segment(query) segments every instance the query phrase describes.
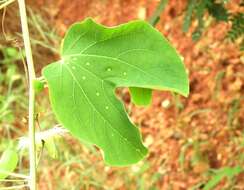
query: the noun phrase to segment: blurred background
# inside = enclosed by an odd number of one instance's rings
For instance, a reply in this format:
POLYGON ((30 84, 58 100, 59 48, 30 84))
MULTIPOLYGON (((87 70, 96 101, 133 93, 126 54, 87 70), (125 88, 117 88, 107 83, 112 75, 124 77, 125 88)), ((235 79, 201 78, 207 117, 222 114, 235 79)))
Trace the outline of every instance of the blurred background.
MULTIPOLYGON (((153 103, 148 107, 137 107, 131 103, 130 95, 127 88, 118 90, 118 96, 122 99, 131 118, 139 127, 142 133, 144 143, 150 149, 147 158, 137 164, 130 167, 119 168, 109 167, 104 164, 101 154, 94 146, 82 144, 68 134, 53 141, 51 147, 38 150, 42 153, 38 165, 38 187, 42 190, 94 190, 98 189, 115 190, 186 190, 191 189, 244 190, 244 173, 239 170, 244 167, 244 45, 243 41, 244 29, 243 13, 244 9, 244 2, 240 0, 221 0, 217 1, 205 0, 169 0, 161 14, 156 27, 167 38, 183 57, 190 80, 190 97, 185 98, 173 93, 154 91, 153 96, 153 103), (213 6, 199 8, 202 1, 214 2, 213 6), (193 2, 198 3, 196 7, 193 2)), ((36 74, 40 76, 41 68, 49 63, 59 59, 59 50, 62 38, 70 25, 91 16, 98 22, 109 26, 113 26, 135 19, 148 20, 153 14, 160 1, 155 0, 27 0, 28 15, 36 74)), ((23 60, 25 58, 21 33, 17 1, 13 2, 6 8, 1 8, 0 53, 0 152, 4 151, 9 144, 18 142, 18 138, 27 135, 27 85, 23 60)), ((50 108, 48 97, 48 91, 44 90, 37 98, 37 130, 42 131, 52 128, 57 122, 50 108)), ((18 167, 15 172, 28 173, 28 161, 27 152, 22 152, 18 167)), ((0 189, 17 183, 0 181, 0 189)))

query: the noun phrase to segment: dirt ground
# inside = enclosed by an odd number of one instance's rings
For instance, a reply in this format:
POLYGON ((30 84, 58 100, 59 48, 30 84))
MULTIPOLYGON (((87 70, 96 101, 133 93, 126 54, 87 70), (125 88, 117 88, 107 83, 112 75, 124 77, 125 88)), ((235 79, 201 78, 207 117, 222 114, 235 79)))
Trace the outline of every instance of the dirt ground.
MULTIPOLYGON (((185 34, 181 31, 183 20, 183 12, 186 7, 186 0, 179 1, 171 0, 162 14, 160 22, 156 26, 163 33, 183 57, 189 74, 190 82, 190 94, 188 98, 179 97, 168 92, 154 92, 152 105, 145 108, 135 106, 131 104, 127 88, 121 91, 121 96, 130 112, 131 119, 140 126, 144 141, 149 150, 149 154, 146 159, 150 166, 146 170, 147 175, 146 180, 150 180, 154 173, 159 173, 159 179, 152 185, 163 190, 187 190, 195 185, 208 179, 203 173, 210 169, 218 169, 225 166, 234 166, 239 165, 244 166, 244 140, 243 136, 244 122, 244 54, 240 51, 238 46, 225 39, 226 31, 230 27, 228 23, 217 23, 211 20, 201 39, 197 42, 192 42, 191 33, 197 23, 193 23, 189 33, 185 34), (199 159, 193 161, 197 154, 199 159)), ((58 33, 62 36, 70 24, 82 20, 87 17, 92 17, 98 22, 111 26, 126 22, 132 19, 148 19, 157 5, 158 0, 75 0, 71 2, 64 0, 43 0, 29 1, 33 8, 41 7, 42 14, 57 28, 58 33)), ((119 181, 115 189, 127 189, 122 179, 118 179, 120 169, 101 166, 97 170, 102 173, 107 172, 110 178, 104 183, 108 187, 113 187, 114 181, 119 181)), ((237 178, 235 189, 244 189, 244 174, 240 174, 237 178)), ((239 0, 229 2, 230 11, 243 11, 238 5, 239 0)), ((48 189, 47 178, 40 173, 40 189, 48 189)), ((224 179, 215 189, 220 190, 225 188, 228 180, 224 179)), ((92 157, 96 163, 100 158, 92 157)), ((140 164, 131 169, 137 170, 140 164)), ((49 174, 49 178, 53 175, 49 174)))

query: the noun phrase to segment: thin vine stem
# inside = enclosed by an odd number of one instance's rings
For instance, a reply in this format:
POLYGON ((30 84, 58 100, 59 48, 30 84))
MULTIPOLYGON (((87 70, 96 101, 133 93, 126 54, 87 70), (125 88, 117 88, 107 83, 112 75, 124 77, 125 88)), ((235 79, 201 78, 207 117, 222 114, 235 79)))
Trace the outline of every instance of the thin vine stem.
POLYGON ((30 165, 29 184, 30 190, 35 190, 37 189, 36 180, 36 155, 35 136, 35 120, 34 122, 35 114, 35 108, 34 110, 35 99, 34 80, 36 79, 33 61, 32 53, 29 34, 27 19, 26 11, 25 0, 18 0, 19 6, 20 15, 22 31, 26 56, 29 80, 29 115, 28 119, 29 141, 29 160, 30 165))

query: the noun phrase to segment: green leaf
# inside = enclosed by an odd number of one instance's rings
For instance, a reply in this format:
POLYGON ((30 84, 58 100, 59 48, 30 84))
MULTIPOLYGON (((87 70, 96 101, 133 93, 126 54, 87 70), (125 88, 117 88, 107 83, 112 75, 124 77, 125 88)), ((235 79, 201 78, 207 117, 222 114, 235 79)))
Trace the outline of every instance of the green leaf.
POLYGON ((208 183, 204 186, 203 190, 209 190, 215 187, 224 177, 228 177, 230 181, 235 175, 237 175, 243 171, 240 166, 237 166, 232 168, 228 167, 225 167, 220 169, 216 171, 216 173, 208 183))
POLYGON ((152 91, 151 89, 139 88, 131 87, 129 88, 132 99, 132 102, 137 105, 141 106, 145 106, 150 105, 152 98, 152 91))
POLYGON ((123 104, 117 98, 114 90, 118 87, 134 87, 163 90, 169 90, 177 92, 185 96, 189 94, 189 86, 187 77, 184 66, 178 54, 165 38, 160 33, 147 23, 143 21, 133 21, 125 24, 110 28, 97 24, 92 19, 88 19, 80 23, 74 24, 68 31, 64 39, 60 61, 50 64, 43 69, 43 74, 48 84, 51 103, 58 120, 65 128, 69 129, 72 134, 82 140, 95 144, 103 150, 105 162, 110 165, 117 165, 119 166, 133 164, 145 157, 147 150, 142 143, 141 137, 138 128, 131 123, 125 111, 123 104))
POLYGON ((38 79, 36 79, 33 81, 34 85, 34 89, 36 93, 37 93, 41 92, 44 88, 44 82, 38 79))
POLYGON ((18 57, 19 52, 18 51, 16 48, 9 47, 5 49, 6 56, 12 58, 18 57))
POLYGON ((55 141, 55 138, 47 138, 49 139, 45 140, 45 146, 47 149, 49 156, 54 159, 58 158, 58 153, 55 141))
POLYGON ((9 175, 6 173, 10 173, 13 172, 16 167, 17 167, 18 161, 18 156, 17 152, 13 149, 11 148, 9 148, 5 150, 2 155, 0 161, 0 180, 6 179, 5 178, 9 175))

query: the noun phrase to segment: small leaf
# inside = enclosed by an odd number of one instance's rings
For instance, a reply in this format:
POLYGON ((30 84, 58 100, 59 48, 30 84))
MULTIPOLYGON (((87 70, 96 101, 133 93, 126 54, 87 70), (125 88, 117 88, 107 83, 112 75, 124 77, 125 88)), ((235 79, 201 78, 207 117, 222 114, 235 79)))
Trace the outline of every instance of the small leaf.
POLYGON ((41 92, 44 88, 44 82, 41 81, 37 79, 33 81, 34 85, 34 89, 36 93, 41 92))
POLYGON ((116 97, 114 92, 117 87, 134 87, 163 90, 169 90, 177 92, 185 96, 189 94, 189 88, 188 79, 182 62, 179 55, 164 37, 150 25, 143 21, 134 21, 115 27, 110 28, 97 24, 92 19, 88 19, 80 23, 74 24, 68 31, 64 39, 62 47, 61 60, 45 67, 42 71, 48 85, 52 107, 60 123, 79 139, 95 144, 103 150, 105 162, 111 165, 127 165, 135 163, 145 157, 147 150, 142 143, 141 137, 138 128, 132 124, 127 115, 124 106, 116 97))
POLYGON ((58 153, 55 141, 55 137, 51 138, 48 138, 45 142, 45 146, 47 150, 50 157, 54 159, 58 158, 58 153))
POLYGON ((15 48, 10 47, 5 49, 6 55, 6 56, 10 58, 14 58, 18 56, 19 53, 17 49, 15 48))
POLYGON ((12 148, 8 148, 8 149, 4 151, 1 157, 0 162, 0 180, 1 180, 5 179, 8 175, 5 173, 10 173, 14 171, 14 170, 17 166, 18 160, 18 156, 17 152, 13 149, 12 148))
POLYGON ((129 88, 132 99, 132 102, 137 105, 142 106, 146 106, 150 105, 152 98, 152 91, 151 89, 139 88, 131 87, 129 88))

